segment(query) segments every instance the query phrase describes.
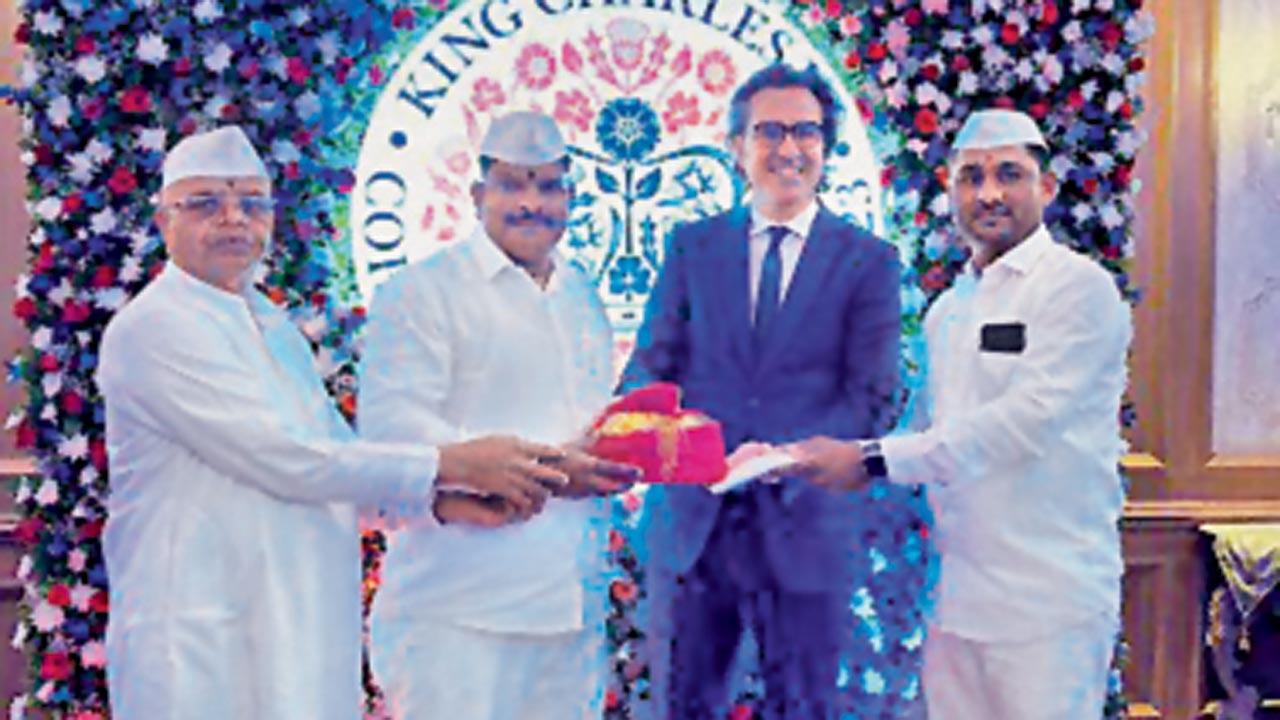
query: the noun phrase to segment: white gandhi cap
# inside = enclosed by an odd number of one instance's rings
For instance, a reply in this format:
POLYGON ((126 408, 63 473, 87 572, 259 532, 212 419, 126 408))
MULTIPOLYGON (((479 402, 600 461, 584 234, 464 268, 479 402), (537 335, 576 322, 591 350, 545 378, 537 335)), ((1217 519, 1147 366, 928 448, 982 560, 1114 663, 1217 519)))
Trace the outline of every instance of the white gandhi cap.
POLYGON ((481 143, 479 150, 480 156, 517 165, 534 166, 557 161, 567 156, 567 148, 557 125, 551 117, 543 113, 531 111, 517 111, 495 118, 490 125, 481 143))
POLYGON ((987 149, 1005 146, 1035 146, 1046 149, 1049 148, 1038 126, 1032 118, 1022 112, 1005 109, 987 109, 970 113, 958 133, 952 145, 952 151, 970 149, 987 149))
POLYGON ((163 164, 163 189, 183 179, 194 177, 233 178, 257 177, 269 180, 269 176, 261 159, 240 126, 231 125, 189 136, 180 141, 170 149, 163 164))

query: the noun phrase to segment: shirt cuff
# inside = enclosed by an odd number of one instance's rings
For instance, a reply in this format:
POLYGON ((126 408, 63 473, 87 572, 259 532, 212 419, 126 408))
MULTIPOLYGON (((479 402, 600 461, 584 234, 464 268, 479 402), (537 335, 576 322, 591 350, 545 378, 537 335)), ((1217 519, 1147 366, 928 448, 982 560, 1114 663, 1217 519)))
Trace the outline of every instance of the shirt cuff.
POLYGON ((938 475, 927 459, 937 444, 925 433, 909 433, 885 437, 880 440, 881 452, 884 458, 889 480, 895 484, 906 485, 914 485, 932 483, 945 484, 947 479, 938 475))

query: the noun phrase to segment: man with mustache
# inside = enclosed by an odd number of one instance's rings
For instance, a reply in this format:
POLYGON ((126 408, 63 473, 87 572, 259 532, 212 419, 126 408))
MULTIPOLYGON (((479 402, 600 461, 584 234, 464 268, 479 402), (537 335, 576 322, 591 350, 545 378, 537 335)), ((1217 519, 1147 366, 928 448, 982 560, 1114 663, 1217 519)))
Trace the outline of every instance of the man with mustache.
MULTIPOLYGON (((803 71, 778 63, 753 74, 733 95, 728 116, 729 149, 750 185, 750 204, 675 230, 623 381, 627 388, 658 380, 679 383, 687 406, 705 411, 722 423, 728 450, 749 442, 784 443, 821 435, 849 438, 878 434, 891 426, 898 380, 900 266, 895 248, 825 209, 817 197, 826 159, 836 146, 841 110, 828 83, 813 65, 803 71)), ((773 484, 754 483, 720 497, 699 486, 652 486, 645 497, 649 590, 654 604, 655 674, 660 716, 690 720, 725 717, 731 664, 747 627, 756 639, 765 686, 764 715, 770 718, 817 720, 836 717, 838 654, 854 633, 849 605, 857 578, 868 572, 865 553, 856 552, 860 525, 859 499, 850 493, 832 493, 792 477, 773 484)), ((894 489, 892 502, 909 502, 907 489, 894 489)))
POLYGON ((622 489, 637 476, 635 469, 592 458, 574 445, 608 400, 611 386, 611 329, 591 281, 554 248, 564 234, 571 195, 568 150, 553 120, 543 113, 515 112, 492 120, 479 149, 481 178, 471 188, 480 224, 469 238, 399 272, 380 287, 370 309, 366 349, 361 374, 360 433, 370 439, 437 443, 461 440, 482 433, 513 433, 563 447, 561 458, 548 460, 569 477, 537 516, 519 523, 501 498, 487 499, 499 527, 482 531, 464 526, 422 527, 411 524, 392 533, 373 613, 373 664, 394 718, 413 720, 562 720, 600 717, 603 690, 603 567, 605 507, 599 496, 622 489))
POLYGON ((938 602, 925 645, 924 686, 930 720, 993 718, 1068 720, 1101 717, 1119 612, 1122 565, 1118 522, 1122 508, 1120 404, 1126 381, 1126 353, 1131 333, 1129 312, 1111 276, 1095 262, 1055 242, 1042 223, 1043 211, 1054 195, 1057 183, 1047 167, 1048 146, 1034 121, 1023 113, 999 109, 974 112, 958 133, 948 165, 951 204, 961 235, 974 252, 967 268, 929 310, 925 323, 930 373, 920 431, 872 441, 811 440, 796 447, 801 472, 818 484, 836 489, 858 487, 871 477, 884 476, 898 484, 926 484, 937 510, 936 536, 942 563, 938 602))
POLYGON ((98 384, 105 400, 111 490, 104 540, 112 609, 107 631, 107 669, 112 715, 123 720, 348 720, 361 708, 361 568, 356 506, 385 506, 405 514, 434 511, 443 520, 474 523, 487 517, 475 502, 435 493, 436 484, 501 495, 528 514, 536 512, 546 492, 540 483, 564 478, 536 460, 558 450, 509 438, 391 444, 358 440, 326 394, 308 343, 286 313, 253 288, 252 280, 272 231, 274 204, 267 170, 241 128, 229 126, 181 139, 166 156, 156 218, 170 261, 159 275, 110 321, 101 344, 98 384))

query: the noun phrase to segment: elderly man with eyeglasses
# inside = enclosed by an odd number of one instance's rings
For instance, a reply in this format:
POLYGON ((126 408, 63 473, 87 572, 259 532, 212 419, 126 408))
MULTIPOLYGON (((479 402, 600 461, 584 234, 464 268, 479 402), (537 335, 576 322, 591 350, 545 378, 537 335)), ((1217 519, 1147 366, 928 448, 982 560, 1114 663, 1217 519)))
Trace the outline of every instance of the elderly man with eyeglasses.
POLYGON ((273 226, 271 187, 264 165, 239 127, 225 127, 179 141, 166 156, 156 221, 171 259, 164 271, 110 322, 102 342, 98 380, 105 402, 111 491, 104 545, 111 590, 107 643, 110 698, 114 718, 156 720, 352 719, 360 714, 361 616, 357 507, 381 510, 431 526, 439 521, 493 525, 500 521, 476 496, 500 496, 511 513, 527 517, 540 510, 551 486, 568 479, 538 461, 561 457, 561 451, 509 437, 486 437, 434 448, 422 443, 383 443, 357 439, 329 400, 305 339, 285 314, 251 286, 273 226), (471 494, 435 491, 436 486, 467 489, 471 494))

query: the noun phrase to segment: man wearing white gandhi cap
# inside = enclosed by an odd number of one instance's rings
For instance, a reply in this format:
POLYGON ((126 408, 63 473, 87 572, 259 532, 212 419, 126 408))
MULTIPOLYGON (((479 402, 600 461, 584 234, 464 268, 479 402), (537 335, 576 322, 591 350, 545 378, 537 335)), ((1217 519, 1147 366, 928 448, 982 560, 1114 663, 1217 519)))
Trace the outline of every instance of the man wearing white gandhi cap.
POLYGON ((997 109, 974 112, 959 131, 948 164, 950 202, 961 236, 973 251, 967 268, 929 310, 925 321, 928 367, 927 388, 907 431, 881 439, 846 443, 824 439, 796 446, 804 473, 830 488, 854 488, 879 475, 894 483, 927 484, 935 511, 937 545, 941 556, 940 584, 925 646, 924 688, 930 720, 997 718, 1072 720, 1101 717, 1112 649, 1118 624, 1122 566, 1118 527, 1123 490, 1117 469, 1123 449, 1118 420, 1131 329, 1129 311, 1109 274, 1095 262, 1054 241, 1041 220, 1057 184, 1047 169, 1048 146, 1033 119, 1017 111, 997 109))
POLYGON ((480 224, 469 237, 399 271, 379 288, 370 308, 361 371, 361 436, 372 440, 437 443, 462 440, 482 432, 514 433, 564 448, 564 458, 556 464, 569 478, 537 517, 489 531, 447 526, 436 532, 410 525, 391 534, 372 616, 372 665, 396 720, 565 720, 600 717, 603 688, 603 561, 605 508, 598 496, 619 490, 635 476, 632 469, 593 458, 575 447, 590 422, 608 401, 612 382, 610 325, 590 280, 554 248, 565 232, 571 190, 567 181, 570 159, 555 121, 540 112, 516 112, 493 119, 477 150, 480 178, 471 188, 480 224))
POLYGON ((112 610, 107 632, 108 676, 113 718, 149 720, 347 720, 361 716, 361 574, 356 508, 456 522, 493 523, 492 514, 474 500, 434 492, 439 483, 502 497, 524 516, 538 511, 546 493, 539 481, 564 482, 564 475, 536 461, 560 451, 513 438, 486 438, 464 443, 378 443, 357 439, 328 398, 305 339, 286 314, 250 286, 253 272, 273 227, 271 186, 265 167, 240 128, 226 127, 179 141, 166 157, 156 219, 171 259, 164 271, 111 321, 102 340, 98 383, 105 399, 111 492, 104 541, 112 610))

